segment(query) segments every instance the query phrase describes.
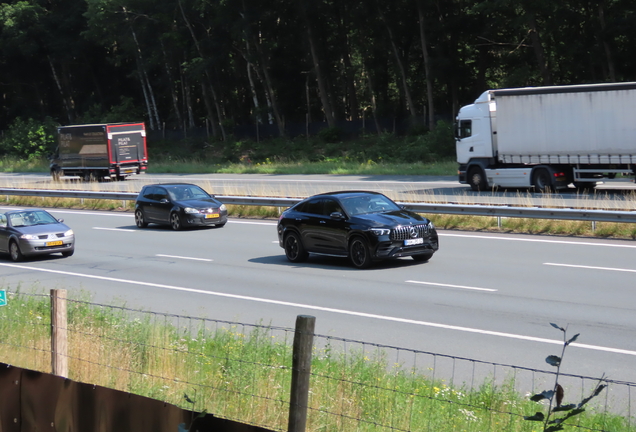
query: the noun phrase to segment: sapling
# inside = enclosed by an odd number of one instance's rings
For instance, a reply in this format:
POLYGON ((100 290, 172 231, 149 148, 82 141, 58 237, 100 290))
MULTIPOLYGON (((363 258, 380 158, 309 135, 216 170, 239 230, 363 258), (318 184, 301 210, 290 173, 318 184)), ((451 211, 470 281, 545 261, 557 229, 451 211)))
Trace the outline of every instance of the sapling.
POLYGON ((566 348, 577 339, 580 333, 567 340, 567 330, 553 323, 549 323, 555 328, 562 331, 564 341, 561 356, 550 355, 546 359, 546 363, 556 368, 555 383, 553 389, 541 392, 530 397, 530 400, 537 402, 544 400, 548 400, 548 406, 547 413, 537 412, 532 416, 524 416, 524 420, 543 422, 543 432, 550 432, 563 430, 565 425, 565 421, 585 411, 584 405, 601 392, 607 385, 602 383, 606 382, 605 378, 601 377, 595 388, 590 395, 577 404, 562 404, 564 396, 564 388, 559 384, 560 370, 566 348))

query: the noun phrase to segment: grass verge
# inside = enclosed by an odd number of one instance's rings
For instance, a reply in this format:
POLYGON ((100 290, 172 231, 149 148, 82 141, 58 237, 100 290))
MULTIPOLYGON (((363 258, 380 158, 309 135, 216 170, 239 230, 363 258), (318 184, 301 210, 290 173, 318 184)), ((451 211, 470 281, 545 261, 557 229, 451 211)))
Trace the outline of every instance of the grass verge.
MULTIPOLYGON (((86 301, 71 301, 68 308, 69 350, 69 378, 157 399, 189 409, 205 410, 218 416, 275 430, 286 430, 291 370, 291 332, 275 336, 269 327, 214 322, 185 317, 166 316, 92 304, 86 301), (194 407, 185 401, 184 394, 193 400, 194 407)), ((537 424, 522 420, 523 416, 534 414, 538 406, 520 393, 513 377, 497 382, 485 377, 480 384, 454 383, 435 377, 435 371, 407 366, 389 361, 385 351, 351 350, 344 352, 327 345, 313 352, 308 431, 332 431, 424 430, 441 432, 499 430, 528 432, 537 430, 537 424)), ((8 305, 0 309, 0 361, 21 367, 44 372, 50 372, 50 325, 48 296, 22 295, 19 288, 8 294, 8 305)), ((577 418, 577 427, 590 430, 634 431, 627 418, 592 408, 577 418)))

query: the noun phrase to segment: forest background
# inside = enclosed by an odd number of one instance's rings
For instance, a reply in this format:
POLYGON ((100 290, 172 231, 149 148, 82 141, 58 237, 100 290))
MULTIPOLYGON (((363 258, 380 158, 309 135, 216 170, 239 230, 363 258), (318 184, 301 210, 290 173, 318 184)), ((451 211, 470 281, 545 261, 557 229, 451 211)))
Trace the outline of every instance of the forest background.
MULTIPOLYGON (((342 157, 353 138, 366 139, 365 148, 384 148, 384 152, 355 152, 358 159, 407 161, 453 157, 451 122, 461 105, 470 103, 487 88, 631 81, 636 77, 636 4, 631 0, 392 0, 116 0, 3 0, 0 8, 0 156, 41 157, 52 150, 56 125, 90 123, 144 121, 149 131, 149 152, 161 141, 164 158, 184 150, 187 155, 208 155, 236 162, 252 161, 258 143, 269 138, 288 141, 313 136, 321 138, 314 155, 342 157), (414 138, 390 143, 387 137, 429 137, 423 148, 414 138)), ((293 157, 293 147, 277 146, 259 155, 260 159, 293 157)))

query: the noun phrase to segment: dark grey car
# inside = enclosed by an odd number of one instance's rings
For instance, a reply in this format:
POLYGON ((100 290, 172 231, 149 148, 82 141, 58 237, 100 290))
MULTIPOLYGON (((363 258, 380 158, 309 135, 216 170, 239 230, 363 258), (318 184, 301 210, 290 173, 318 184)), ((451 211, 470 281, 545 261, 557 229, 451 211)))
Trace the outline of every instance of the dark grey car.
POLYGON ((26 256, 41 255, 46 255, 54 253, 61 253, 65 258, 74 255, 75 237, 73 232, 68 226, 64 224, 62 219, 57 219, 45 210, 37 209, 28 210, 13 210, 0 214, 0 252, 9 254, 13 261, 22 261, 26 256))
POLYGON ((225 205, 197 185, 182 183, 172 183, 170 184, 156 184, 144 186, 137 197, 135 204, 135 220, 137 227, 144 228, 150 223, 169 225, 175 230, 179 230, 185 227, 193 227, 210 226, 223 227, 227 222, 227 210, 225 205))

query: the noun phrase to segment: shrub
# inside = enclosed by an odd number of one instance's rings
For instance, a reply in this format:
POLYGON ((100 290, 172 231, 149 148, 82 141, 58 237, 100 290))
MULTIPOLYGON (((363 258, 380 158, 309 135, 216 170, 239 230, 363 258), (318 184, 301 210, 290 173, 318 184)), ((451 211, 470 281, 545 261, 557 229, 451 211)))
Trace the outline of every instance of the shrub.
POLYGON ((0 142, 0 151, 3 155, 14 156, 28 160, 45 156, 53 152, 56 145, 56 129, 58 124, 51 119, 47 117, 43 124, 32 119, 25 120, 18 118, 10 125, 8 130, 0 142))

